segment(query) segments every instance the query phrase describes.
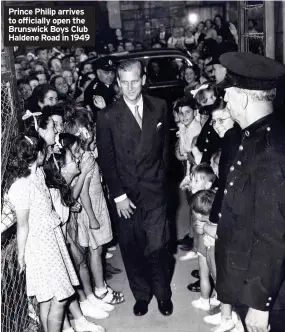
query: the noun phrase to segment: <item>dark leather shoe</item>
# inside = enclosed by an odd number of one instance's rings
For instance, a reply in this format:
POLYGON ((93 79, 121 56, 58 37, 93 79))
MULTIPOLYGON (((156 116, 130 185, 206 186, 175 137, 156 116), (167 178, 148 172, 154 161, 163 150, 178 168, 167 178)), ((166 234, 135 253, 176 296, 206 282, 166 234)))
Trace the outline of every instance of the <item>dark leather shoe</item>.
POLYGON ((166 300, 168 301, 158 301, 158 308, 162 315, 167 316, 171 315, 173 312, 173 304, 171 300, 166 300))
POLYGON ((148 311, 148 306, 149 302, 147 301, 141 300, 137 300, 135 304, 133 309, 134 315, 138 316, 142 316, 146 314, 148 311))
POLYGON ((177 240, 177 245, 182 245, 189 244, 189 242, 191 238, 190 239, 189 234, 187 234, 182 238, 177 240))
POLYGON ((181 246, 180 245, 180 250, 185 251, 191 251, 193 248, 193 244, 190 245, 186 244, 181 246))
POLYGON ((197 282, 192 283, 187 286, 187 289, 192 292, 199 292, 201 291, 200 284, 200 280, 195 281, 197 282))
POLYGON ((191 275, 195 278, 200 279, 200 277, 199 270, 193 270, 191 273, 191 275))

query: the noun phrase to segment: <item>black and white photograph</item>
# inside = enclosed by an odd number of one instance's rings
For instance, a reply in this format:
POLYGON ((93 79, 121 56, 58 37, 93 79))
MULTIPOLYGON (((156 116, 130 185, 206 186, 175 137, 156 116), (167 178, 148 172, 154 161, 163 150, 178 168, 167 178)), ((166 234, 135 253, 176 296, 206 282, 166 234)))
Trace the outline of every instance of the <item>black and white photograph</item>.
POLYGON ((1 6, 1 332, 285 332, 285 1, 155 1, 56 1, 2 1, 1 6))

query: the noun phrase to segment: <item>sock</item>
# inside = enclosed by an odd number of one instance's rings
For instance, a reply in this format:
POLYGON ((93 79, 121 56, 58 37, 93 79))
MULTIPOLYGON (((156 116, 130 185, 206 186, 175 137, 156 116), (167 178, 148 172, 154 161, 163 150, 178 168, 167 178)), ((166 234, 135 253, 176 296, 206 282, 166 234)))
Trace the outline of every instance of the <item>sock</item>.
POLYGON ((91 294, 87 295, 87 299, 90 300, 91 300, 92 303, 92 299, 94 301, 98 300, 92 292, 91 294))
POLYGON ((80 318, 75 320, 76 323, 79 324, 83 324, 88 320, 84 317, 86 316, 81 316, 80 318))
POLYGON ((106 287, 100 288, 95 287, 95 294, 100 297, 101 296, 105 293, 107 292, 107 288, 106 287))
POLYGON ((209 304, 209 299, 205 299, 201 297, 200 298, 201 303, 205 304, 209 304))

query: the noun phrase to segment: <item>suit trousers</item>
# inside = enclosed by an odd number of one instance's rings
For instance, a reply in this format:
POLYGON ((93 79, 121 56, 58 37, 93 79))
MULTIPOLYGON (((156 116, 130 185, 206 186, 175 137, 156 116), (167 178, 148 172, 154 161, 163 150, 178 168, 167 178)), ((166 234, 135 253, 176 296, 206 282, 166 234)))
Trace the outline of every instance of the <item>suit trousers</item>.
POLYGON ((120 218, 119 243, 130 287, 135 299, 140 300, 150 301, 153 295, 159 300, 165 301, 171 298, 171 291, 170 284, 174 259, 168 250, 167 246, 169 239, 169 225, 166 216, 166 205, 164 205, 149 211, 147 211, 142 208, 137 207, 130 219, 120 218))

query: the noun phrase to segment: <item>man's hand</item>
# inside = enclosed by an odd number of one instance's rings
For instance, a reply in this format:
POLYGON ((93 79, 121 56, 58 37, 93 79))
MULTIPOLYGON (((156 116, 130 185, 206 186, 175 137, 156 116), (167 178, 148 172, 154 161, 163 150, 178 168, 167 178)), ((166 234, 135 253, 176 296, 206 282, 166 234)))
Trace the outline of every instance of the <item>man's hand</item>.
POLYGON ((262 311, 251 308, 249 308, 245 321, 248 331, 249 332, 268 332, 270 331, 270 327, 268 324, 269 316, 269 312, 267 311, 262 311))
POLYGON ((133 210, 131 209, 136 209, 136 207, 129 198, 127 198, 122 201, 117 203, 116 204, 117 212, 119 216, 119 217, 124 216, 126 220, 127 219, 131 217, 131 214, 133 214, 133 210))

